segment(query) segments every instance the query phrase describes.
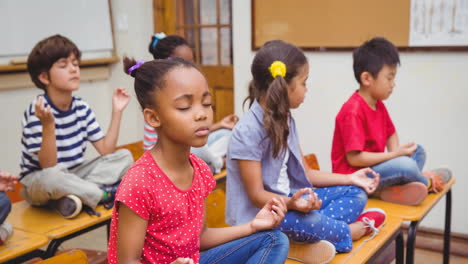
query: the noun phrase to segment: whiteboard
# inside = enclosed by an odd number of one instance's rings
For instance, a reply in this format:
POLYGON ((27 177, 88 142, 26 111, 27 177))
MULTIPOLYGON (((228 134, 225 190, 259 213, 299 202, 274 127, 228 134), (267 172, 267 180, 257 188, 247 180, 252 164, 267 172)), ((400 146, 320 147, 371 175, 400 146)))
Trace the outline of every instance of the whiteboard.
POLYGON ((112 56, 113 42, 110 13, 109 4, 108 0, 0 0, 0 64, 8 64, 12 58, 17 58, 26 57, 37 42, 49 36, 56 34, 60 34, 68 38, 74 42, 83 53, 83 59, 87 59, 112 56))

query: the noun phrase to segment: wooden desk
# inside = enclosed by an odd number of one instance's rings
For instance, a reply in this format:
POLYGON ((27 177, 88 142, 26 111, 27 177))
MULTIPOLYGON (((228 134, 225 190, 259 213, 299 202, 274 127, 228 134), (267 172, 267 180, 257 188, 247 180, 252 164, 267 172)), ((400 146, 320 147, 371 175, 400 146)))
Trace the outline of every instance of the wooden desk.
POLYGON ((444 263, 448 263, 449 259, 450 247, 451 217, 451 188, 455 182, 455 178, 452 178, 446 185, 443 191, 429 194, 427 198, 420 204, 416 206, 409 206, 386 202, 378 199, 369 199, 367 205, 369 207, 377 207, 382 209, 389 215, 400 217, 403 221, 411 221, 408 231, 408 237, 406 245, 407 249, 406 262, 408 264, 414 263, 414 253, 416 234, 417 228, 420 222, 438 202, 443 196, 446 196, 445 220, 444 241, 444 250, 443 254, 444 263))
POLYGON ((60 264, 64 263, 81 264, 89 264, 87 256, 83 251, 74 249, 76 250, 71 251, 63 253, 45 260, 36 263, 39 264, 60 264))
MULTIPOLYGON (((402 221, 401 218, 393 216, 387 216, 386 223, 381 229, 378 235, 376 235, 373 239, 366 241, 370 236, 365 236, 358 240, 353 242, 353 249, 348 253, 338 253, 330 263, 334 264, 357 263, 365 263, 372 262, 377 257, 395 240, 396 242, 396 264, 403 263, 404 255, 404 243, 401 228, 402 221)), ((284 263, 289 264, 298 264, 302 262, 289 259, 284 263)))
POLYGON ((70 219, 65 219, 52 209, 45 207, 40 208, 30 206, 26 201, 14 203, 11 212, 7 219, 15 228, 26 232, 33 233, 45 236, 51 241, 45 254, 46 258, 53 256, 62 242, 105 225, 109 227, 112 214, 112 210, 107 210, 101 205, 96 208, 96 212, 100 212, 101 216, 91 216, 84 212, 81 212, 76 218, 70 219))
POLYGON ((15 228, 12 236, 4 245, 0 246, 0 263, 20 263, 27 260, 40 256, 44 253, 41 249, 40 251, 39 248, 47 244, 48 240, 46 236, 38 234, 26 232, 15 228))

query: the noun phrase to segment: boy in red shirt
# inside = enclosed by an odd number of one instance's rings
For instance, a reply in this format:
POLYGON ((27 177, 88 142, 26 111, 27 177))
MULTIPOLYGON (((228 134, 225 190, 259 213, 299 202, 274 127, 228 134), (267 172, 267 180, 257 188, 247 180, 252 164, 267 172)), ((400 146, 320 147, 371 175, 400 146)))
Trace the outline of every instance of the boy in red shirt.
POLYGON ((332 150, 332 165, 334 173, 351 173, 363 167, 370 167, 376 172, 380 174, 380 181, 378 189, 381 200, 410 205, 416 205, 422 202, 430 191, 436 192, 442 190, 444 185, 452 177, 449 169, 437 169, 430 172, 422 172, 426 156, 424 149, 419 145, 413 142, 400 145, 396 130, 383 102, 390 96, 395 85, 394 81, 400 60, 397 48, 389 41, 381 37, 377 37, 365 42, 353 52, 353 66, 355 77, 360 85, 359 89, 354 93, 342 107, 336 118, 332 150))

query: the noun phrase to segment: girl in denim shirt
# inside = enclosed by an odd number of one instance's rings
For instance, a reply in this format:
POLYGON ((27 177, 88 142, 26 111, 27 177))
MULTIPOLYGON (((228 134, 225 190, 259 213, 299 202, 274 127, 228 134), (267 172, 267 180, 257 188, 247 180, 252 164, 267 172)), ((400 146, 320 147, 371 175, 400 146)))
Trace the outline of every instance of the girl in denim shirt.
POLYGON ((335 252, 349 252, 352 248, 352 241, 360 238, 372 231, 376 233, 385 220, 385 212, 376 208, 362 212, 367 201, 367 193, 374 193, 379 181, 379 175, 368 168, 362 169, 350 175, 334 174, 310 169, 304 162, 295 124, 290 109, 298 108, 304 100, 309 69, 307 59, 302 51, 293 45, 278 40, 268 42, 259 50, 254 59, 251 68, 253 79, 249 88, 250 109, 238 123, 234 129, 228 150, 227 163, 227 198, 226 221, 232 225, 240 225, 252 220, 266 202, 274 197, 281 197, 286 201, 288 212, 278 228, 289 236, 290 240, 304 244, 292 244, 289 254, 290 258, 298 259, 308 263, 326 263, 333 259, 335 252), (312 183, 321 187, 314 189, 312 183))

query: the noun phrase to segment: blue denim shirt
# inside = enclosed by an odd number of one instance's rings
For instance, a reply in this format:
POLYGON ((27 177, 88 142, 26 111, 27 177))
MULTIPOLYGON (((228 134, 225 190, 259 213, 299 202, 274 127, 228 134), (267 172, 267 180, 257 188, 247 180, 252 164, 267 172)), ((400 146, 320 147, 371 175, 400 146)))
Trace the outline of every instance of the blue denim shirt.
MULTIPOLYGON (((227 193, 226 222, 231 225, 237 225, 244 224, 252 220, 256 215, 260 209, 255 206, 249 198, 246 190, 243 185, 237 160, 249 160, 261 162, 262 174, 263 183, 265 190, 275 193, 287 196, 287 193, 283 193, 276 188, 285 153, 280 153, 277 158, 273 158, 273 152, 271 142, 267 135, 263 125, 263 110, 256 100, 249 110, 236 125, 232 134, 228 150, 227 159, 227 193)), ((294 120, 291 116, 289 124, 290 128, 290 132, 288 136, 288 146, 290 154, 287 164, 287 171, 290 182, 291 193, 296 192, 299 188, 312 187, 306 176, 304 168, 302 164, 302 158, 299 146, 299 141, 294 120)))

